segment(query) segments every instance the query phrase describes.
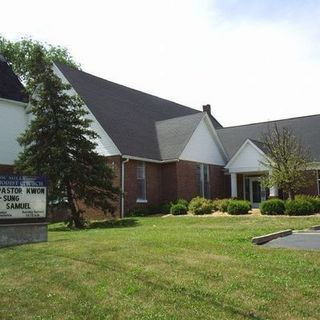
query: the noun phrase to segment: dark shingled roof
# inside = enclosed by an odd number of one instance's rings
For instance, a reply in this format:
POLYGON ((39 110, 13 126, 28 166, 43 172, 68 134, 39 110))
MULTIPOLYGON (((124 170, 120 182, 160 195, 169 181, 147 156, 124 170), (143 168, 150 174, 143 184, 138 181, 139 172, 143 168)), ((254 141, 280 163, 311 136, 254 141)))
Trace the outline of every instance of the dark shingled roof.
MULTIPOLYGON (((177 157, 182 144, 188 139, 194 130, 194 126, 199 123, 198 118, 202 117, 203 113, 185 106, 148 94, 111 82, 92 75, 57 62, 55 62, 56 65, 84 101, 98 121, 114 142, 122 154, 158 160, 173 159, 177 157), (195 119, 186 117, 189 115, 195 115, 195 119), (167 119, 172 119, 172 121, 166 122, 167 119)), ((211 121, 216 128, 221 128, 221 125, 212 117, 211 121)))
POLYGON ((26 102, 29 100, 28 99, 23 86, 18 78, 14 73, 12 69, 1 55, 0 56, 0 98, 22 102, 26 102))
POLYGON ((156 122, 156 127, 161 155, 162 160, 172 159, 177 159, 181 154, 196 128, 201 120, 205 115, 201 112, 194 114, 162 121, 156 122))
POLYGON ((261 142, 262 134, 268 132, 269 129, 272 130, 275 124, 280 128, 289 128, 298 139, 310 150, 314 162, 315 161, 320 161, 320 114, 314 115, 294 118, 258 123, 224 128, 216 130, 228 155, 230 160, 247 138, 254 142, 263 152, 263 145, 261 142))

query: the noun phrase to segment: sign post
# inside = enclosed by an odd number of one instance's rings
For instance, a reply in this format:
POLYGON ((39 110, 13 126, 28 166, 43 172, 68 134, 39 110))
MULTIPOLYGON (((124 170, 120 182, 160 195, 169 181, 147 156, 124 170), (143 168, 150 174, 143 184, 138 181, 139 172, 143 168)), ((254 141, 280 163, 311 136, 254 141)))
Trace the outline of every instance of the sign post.
POLYGON ((41 177, 10 175, 0 175, 0 247, 33 242, 40 242, 47 241, 47 224, 46 220, 47 208, 47 188, 46 179, 41 177))

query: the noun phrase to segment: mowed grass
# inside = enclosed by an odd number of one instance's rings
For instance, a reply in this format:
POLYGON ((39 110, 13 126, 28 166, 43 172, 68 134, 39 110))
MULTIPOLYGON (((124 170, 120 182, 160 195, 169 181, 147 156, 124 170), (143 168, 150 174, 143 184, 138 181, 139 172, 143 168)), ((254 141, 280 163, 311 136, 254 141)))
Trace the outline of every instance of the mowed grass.
POLYGON ((109 225, 95 224, 96 228, 80 231, 68 231, 61 225, 50 225, 49 242, 0 249, 0 319, 279 319, 320 319, 320 252, 283 249, 274 249, 252 245, 250 240, 254 236, 289 228, 302 229, 320 223, 320 217, 247 217, 199 217, 137 218, 124 220, 121 224, 109 225))

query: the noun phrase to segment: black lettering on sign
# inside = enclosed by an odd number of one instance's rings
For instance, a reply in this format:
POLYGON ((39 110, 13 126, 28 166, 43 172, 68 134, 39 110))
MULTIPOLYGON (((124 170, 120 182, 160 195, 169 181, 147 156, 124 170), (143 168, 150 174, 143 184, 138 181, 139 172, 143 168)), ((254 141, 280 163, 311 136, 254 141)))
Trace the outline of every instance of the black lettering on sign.
POLYGON ((7 203, 6 206, 7 209, 19 209, 30 210, 31 208, 30 209, 30 204, 28 203, 7 203))
POLYGON ((5 195, 4 197, 3 195, 3 200, 6 201, 19 201, 20 197, 19 199, 19 196, 15 195, 5 195))
POLYGON ((27 188, 26 191, 27 194, 44 194, 45 192, 44 188, 27 188))

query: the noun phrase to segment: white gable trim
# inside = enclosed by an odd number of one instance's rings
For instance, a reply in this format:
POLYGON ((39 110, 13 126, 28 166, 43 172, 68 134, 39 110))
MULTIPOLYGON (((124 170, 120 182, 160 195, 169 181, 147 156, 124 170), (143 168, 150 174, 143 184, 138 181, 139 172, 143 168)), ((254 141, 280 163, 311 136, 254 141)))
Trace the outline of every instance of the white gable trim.
POLYGON ((15 100, 2 98, 0 96, 0 100, 6 102, 13 103, 20 106, 25 107, 26 107, 28 103, 15 100))
MULTIPOLYGON (((89 118, 93 121, 92 124, 93 124, 92 129, 96 131, 96 132, 99 136, 97 143, 98 143, 97 150, 101 154, 106 156, 121 155, 121 152, 111 138, 103 128, 99 122, 93 114, 88 106, 84 104, 84 106, 86 110, 89 114, 89 118)), ((56 75, 65 83, 69 84, 71 86, 70 93, 73 95, 79 95, 64 75, 57 66, 53 63, 53 70, 56 75)))
POLYGON ((205 112, 204 118, 211 129, 211 131, 214 137, 214 139, 218 144, 218 146, 221 152, 222 152, 225 159, 227 162, 228 156, 218 135, 215 128, 214 127, 210 119, 209 115, 205 112))
MULTIPOLYGON (((203 113, 202 117, 187 141, 184 146, 179 156, 179 159, 184 160, 197 162, 213 164, 220 165, 224 165, 227 160, 227 156, 225 151, 215 130, 207 113, 203 113), (190 148, 191 141, 194 141, 194 139, 198 139, 199 130, 202 130, 201 126, 205 127, 210 137, 211 145, 214 144, 215 149, 217 153, 216 159, 211 159, 212 154, 207 160, 205 155, 202 160, 196 156, 194 158, 193 154, 198 155, 200 150, 195 151, 187 149, 190 148), (213 139, 213 144, 212 142, 213 139)), ((210 146, 204 146, 204 148, 210 148, 210 146)))
POLYGON ((229 161, 225 167, 225 168, 229 169, 234 162, 242 152, 246 146, 247 145, 249 144, 251 146, 260 154, 264 157, 266 157, 265 153, 259 148, 249 139, 247 139, 241 146, 231 159, 229 161))

